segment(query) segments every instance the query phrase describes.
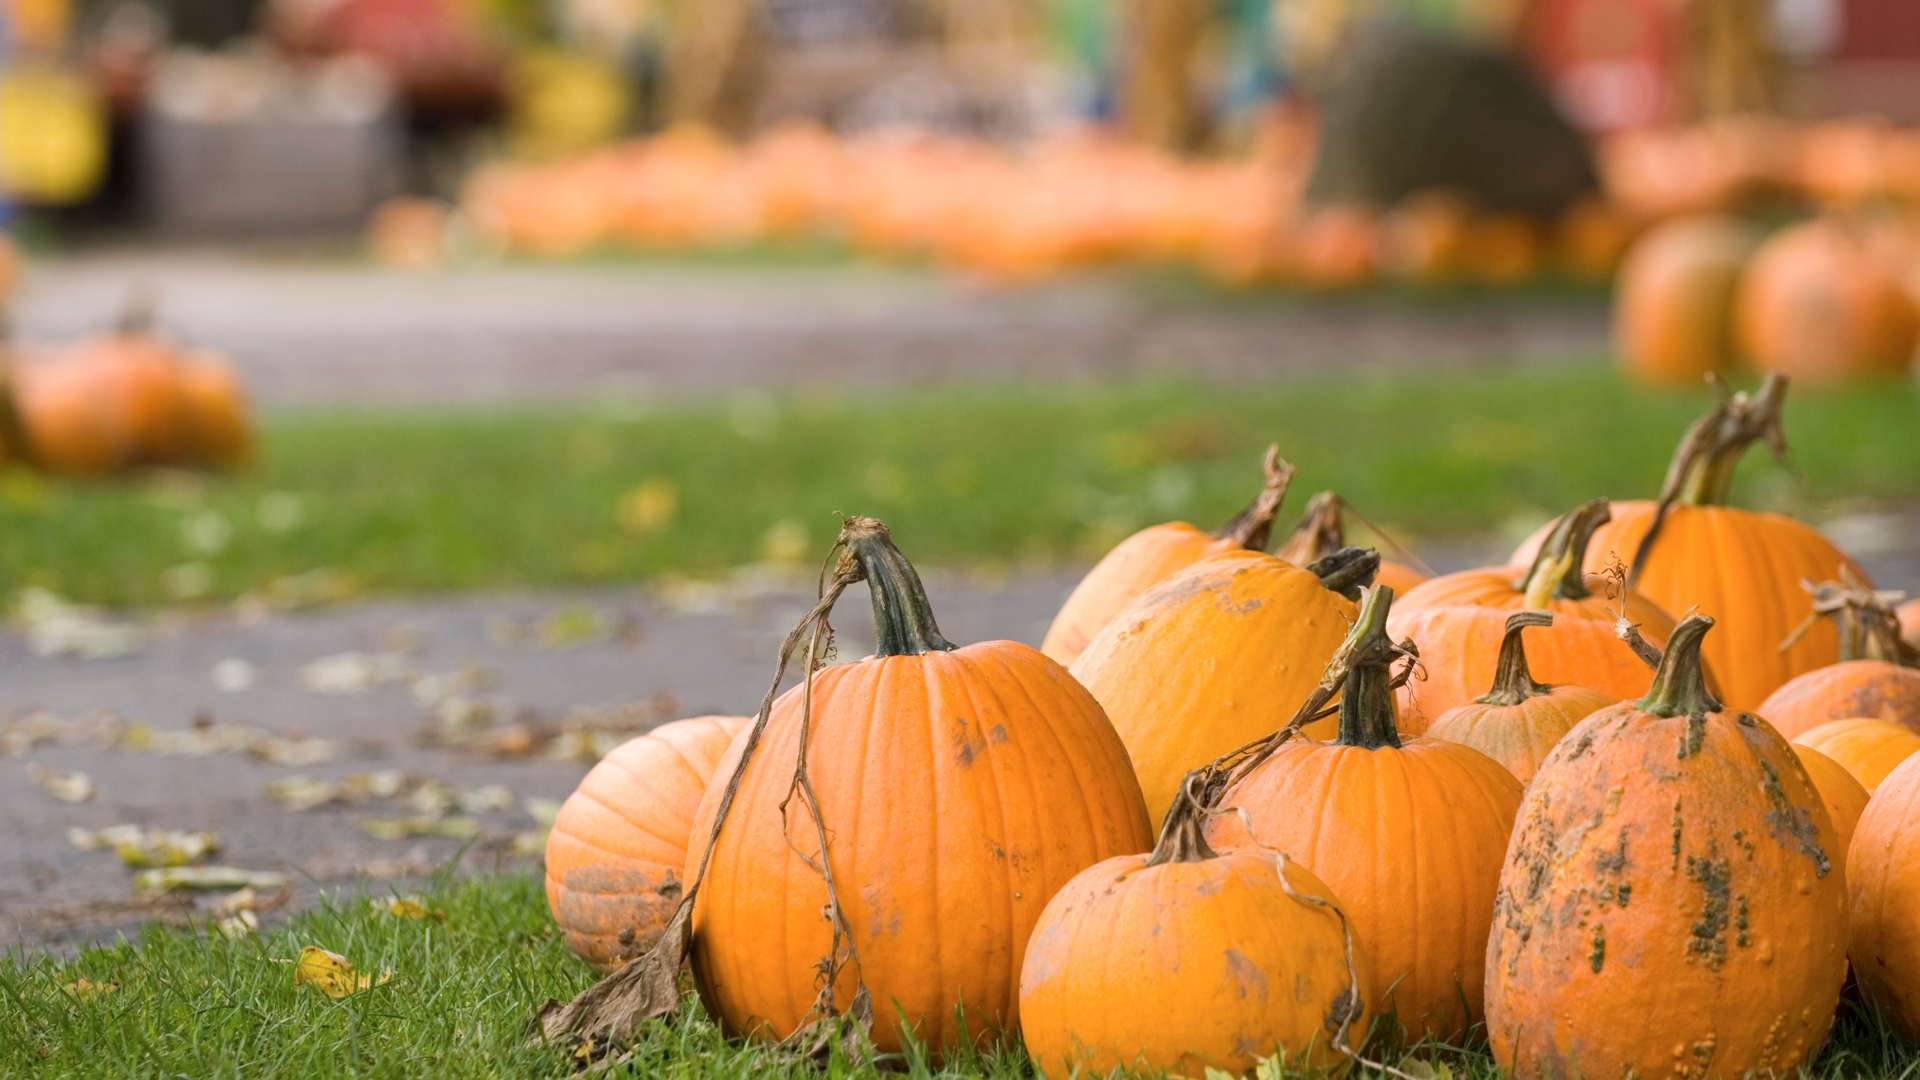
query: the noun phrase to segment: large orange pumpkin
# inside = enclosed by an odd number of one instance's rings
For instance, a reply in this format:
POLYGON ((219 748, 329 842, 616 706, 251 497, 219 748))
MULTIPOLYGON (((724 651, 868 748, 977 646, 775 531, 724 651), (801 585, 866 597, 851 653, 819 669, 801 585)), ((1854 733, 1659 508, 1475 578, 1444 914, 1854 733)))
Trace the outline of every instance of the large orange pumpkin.
MULTIPOLYGON (((998 640, 959 648, 941 637, 919 579, 878 521, 850 517, 841 535, 843 568, 860 567, 872 591, 878 645, 874 657, 825 669, 779 699, 705 860, 726 784, 715 781, 699 808, 689 848, 689 877, 706 861, 692 916, 692 963, 702 1000, 728 1033, 782 1038, 807 1022, 821 985, 821 962, 832 954, 819 832, 857 962, 840 967, 831 988, 837 1009, 850 1006, 858 983, 869 991, 875 1014, 873 1041, 882 1052, 900 1051, 909 1032, 938 1050, 967 1035, 980 1042, 1017 1027, 1020 966, 1030 932, 1049 899, 1078 873, 1107 858, 1146 851, 1152 844, 1146 814, 1124 747, 1091 694, 1054 662, 1024 644, 998 640), (817 822, 794 790, 804 724, 805 766, 818 802, 817 822)), ((749 743, 736 740, 715 775, 731 778, 749 743)))
POLYGON ((1832 619, 1839 635, 1839 662, 1795 677, 1769 696, 1759 712, 1790 739, 1831 720, 1860 717, 1883 719, 1920 732, 1920 654, 1900 637, 1898 615, 1885 598, 1853 581, 1845 581, 1812 586, 1814 614, 1832 619))
POLYGON ((1429 737, 1468 746, 1500 762, 1523 784, 1529 782, 1542 761, 1562 737, 1589 714, 1620 700, 1590 688, 1571 684, 1547 685, 1532 679, 1521 635, 1527 626, 1552 626, 1553 615, 1544 611, 1525 611, 1509 616, 1490 691, 1440 715, 1424 733, 1429 737))
POLYGON ((1025 1046, 1036 1065, 1047 1077, 1092 1076, 1141 1069, 1201 1079, 1216 1069, 1240 1076, 1271 1056, 1317 1075, 1344 1056, 1338 1048, 1356 1045, 1367 1035, 1368 978, 1332 890, 1298 862, 1276 852, 1246 847, 1216 853, 1207 846, 1190 807, 1175 811, 1152 854, 1124 856, 1101 862, 1067 883, 1044 910, 1027 950, 1021 981, 1020 1008, 1025 1046))
POLYGON ((177 461, 182 455, 189 437, 186 404, 177 381, 171 348, 142 332, 119 332, 92 337, 54 353, 35 356, 16 370, 16 396, 36 463, 52 471, 95 475, 144 463, 177 461))
POLYGON ((694 814, 729 743, 752 720, 739 717, 708 716, 670 722, 618 746, 593 767, 562 806, 550 832, 545 853, 546 890, 550 908, 571 949, 599 969, 610 970, 650 949, 682 897, 687 844, 694 814))
POLYGON ((1850 234, 1831 221, 1812 221, 1783 230, 1757 250, 1741 282, 1737 304, 1738 335, 1743 348, 1757 366, 1781 371, 1809 382, 1836 382, 1871 376, 1899 376, 1909 370, 1920 329, 1920 314, 1903 288, 1850 234))
POLYGON ((1242 513, 1210 535, 1185 522, 1162 523, 1137 532, 1109 551, 1076 587, 1057 614, 1042 643, 1041 651, 1062 665, 1072 665, 1093 638, 1127 604, 1172 573, 1212 555, 1238 549, 1265 550, 1273 521, 1293 473, 1292 466, 1279 459, 1277 444, 1268 448, 1264 464, 1266 479, 1261 491, 1242 513))
POLYGON ((1714 214, 1671 219, 1649 230, 1632 245, 1620 267, 1613 300, 1613 338, 1617 359, 1634 378, 1656 384, 1695 385, 1708 373, 1727 371, 1735 353, 1733 326, 1734 300, 1741 271, 1755 245, 1750 228, 1733 218, 1714 214))
POLYGON ((1848 851, 1860 818, 1872 796, 1856 777, 1837 761, 1812 747, 1796 743, 1793 748, 1821 797, 1834 826, 1834 852, 1848 851))
POLYGON ((1356 657, 1340 691, 1337 738, 1326 743, 1300 737, 1284 743, 1227 789, 1219 802, 1227 812, 1210 817, 1205 836, 1216 848, 1261 844, 1300 860, 1340 897, 1371 979, 1369 1009, 1380 1016, 1393 1012, 1409 1037, 1458 1035, 1479 1019, 1494 887, 1523 788, 1501 764, 1468 746, 1429 738, 1399 737, 1389 666, 1400 654, 1387 634, 1392 591, 1378 585, 1369 590, 1342 652, 1356 657))
MULTIPOLYGON (((1123 610, 1084 652, 1071 671, 1100 701, 1126 745, 1154 823, 1164 819, 1186 772, 1282 727, 1315 684, 1346 633, 1355 605, 1314 573, 1262 552, 1234 551, 1208 558, 1168 577, 1123 610)), ((1368 581, 1378 559, 1374 552, 1351 549, 1335 561, 1368 581)))
POLYGON ((1487 1023, 1493 1057, 1520 1078, 1713 1077, 1791 1073, 1805 1063, 1827 1034, 1845 977, 1846 894, 1832 822, 1820 794, 1785 740, 1761 719, 1723 710, 1705 685, 1699 650, 1712 619, 1693 615, 1676 627, 1651 689, 1644 698, 1603 709, 1571 731, 1548 757, 1527 792, 1500 879, 1487 973, 1487 1023))
POLYGON ((1611 521, 1597 529, 1587 551, 1586 570, 1597 573, 1614 557, 1633 566, 1632 585, 1671 614, 1697 610, 1718 620, 1719 629, 1707 643, 1705 657, 1730 709, 1752 710, 1792 677, 1836 662, 1839 639, 1832 625, 1815 625, 1783 652, 1780 647, 1812 613, 1812 599, 1801 586, 1801 580, 1829 581, 1848 573, 1865 583, 1859 567, 1813 527, 1777 514, 1748 511, 1725 505, 1735 466, 1749 444, 1765 438, 1778 452, 1785 449, 1778 414, 1786 388, 1786 377, 1773 372, 1756 395, 1735 394, 1692 425, 1680 443, 1658 502, 1613 501, 1611 521), (1658 523, 1653 541, 1645 539, 1658 523))
POLYGON ((1847 859, 1849 953, 1862 996, 1878 1007, 1894 1030, 1910 1043, 1920 1043, 1920 757, 1912 758, 1890 774, 1861 815, 1847 859))
POLYGON ((1910 757, 1920 752, 1920 736, 1897 724, 1870 718, 1844 718, 1827 722, 1800 733, 1793 740, 1795 744, 1812 748, 1834 760, 1854 776, 1869 793, 1873 793, 1889 773, 1910 757))
MULTIPOLYGON (((1328 491, 1317 494, 1309 501, 1301 522, 1274 551, 1278 557, 1297 566, 1309 567, 1349 546, 1344 521, 1346 515, 1353 512, 1352 508, 1338 493, 1328 491)), ((1426 580, 1428 575, 1403 563, 1381 559, 1374 583, 1387 585, 1399 594, 1426 580)), ((1375 527, 1374 532, 1383 543, 1411 560, 1412 554, 1382 535, 1375 527)))

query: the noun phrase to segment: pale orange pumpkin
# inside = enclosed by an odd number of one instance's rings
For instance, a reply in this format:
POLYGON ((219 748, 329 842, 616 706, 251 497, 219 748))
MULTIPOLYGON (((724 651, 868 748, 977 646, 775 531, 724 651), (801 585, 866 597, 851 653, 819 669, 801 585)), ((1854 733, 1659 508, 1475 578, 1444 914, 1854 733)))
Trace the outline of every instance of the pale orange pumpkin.
POLYGON ((1920 752, 1920 736, 1900 725, 1869 718, 1845 718, 1827 722, 1802 732, 1793 740, 1795 744, 1812 748, 1834 760, 1854 776, 1869 793, 1874 792, 1887 775, 1909 758, 1920 752))
POLYGON ((732 739, 752 721, 741 717, 707 716, 666 723, 615 748, 590 770, 556 816, 545 850, 546 889, 549 906, 571 949, 600 970, 610 970, 650 949, 682 897, 687 846, 693 818, 712 776, 732 739))
POLYGON ((1895 1032, 1910 1043, 1920 1043, 1920 756, 1907 761, 1888 776, 1861 816, 1847 860, 1849 953, 1863 998, 1877 1007, 1895 1032))
POLYGON ((1280 459, 1277 444, 1268 448, 1263 464, 1266 479, 1261 490, 1243 512, 1210 535, 1185 522, 1162 523, 1137 532, 1109 551, 1077 585, 1057 614, 1042 643, 1041 651, 1058 663, 1070 666, 1121 609, 1168 575, 1212 555, 1231 550, 1265 550, 1273 521, 1293 474, 1293 467, 1280 459))
POLYGON ((1527 783, 1559 739, 1592 712, 1617 702, 1617 698, 1586 687, 1571 684, 1547 685, 1533 680, 1521 636, 1527 626, 1551 626, 1555 617, 1546 611, 1525 611, 1509 616, 1490 691, 1442 714, 1424 732, 1428 737, 1469 746, 1500 762, 1523 784, 1527 783))

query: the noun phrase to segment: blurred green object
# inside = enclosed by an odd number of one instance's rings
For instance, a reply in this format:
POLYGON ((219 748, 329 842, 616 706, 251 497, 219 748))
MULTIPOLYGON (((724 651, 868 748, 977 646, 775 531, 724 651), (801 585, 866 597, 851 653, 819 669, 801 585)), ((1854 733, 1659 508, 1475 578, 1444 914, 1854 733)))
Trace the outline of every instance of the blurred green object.
MULTIPOLYGON (((1673 442, 1708 400, 1705 388, 1676 393, 1632 389, 1598 358, 1578 366, 1314 376, 1267 384, 1140 382, 1103 386, 941 387, 860 395, 745 395, 676 407, 268 414, 259 465, 229 480, 163 473, 129 484, 57 483, 17 471, 0 478, 0 583, 41 586, 76 601, 123 603, 226 600, 248 592, 276 606, 331 602, 363 591, 421 591, 628 581, 664 574, 717 574, 760 559, 810 566, 828 546, 843 512, 883 517, 915 558, 933 566, 1087 562, 1142 525, 1179 518, 1210 528, 1235 514, 1258 481, 1261 450, 1274 441, 1300 471, 1281 523, 1290 528, 1313 491, 1335 489, 1372 520, 1406 538, 1516 533, 1592 496, 1649 497, 1658 489, 1673 442)), ((1920 500, 1920 392, 1904 383, 1831 391, 1794 388, 1785 409, 1792 473, 1752 454, 1734 490, 1741 504, 1818 516, 1838 506, 1920 500)))

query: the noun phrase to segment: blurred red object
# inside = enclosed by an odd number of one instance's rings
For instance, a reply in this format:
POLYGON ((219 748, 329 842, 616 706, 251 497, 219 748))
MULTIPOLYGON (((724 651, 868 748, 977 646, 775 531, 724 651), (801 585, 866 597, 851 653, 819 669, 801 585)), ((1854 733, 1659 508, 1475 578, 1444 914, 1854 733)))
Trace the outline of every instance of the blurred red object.
POLYGON ((1668 0, 1541 0, 1530 9, 1523 34, 1528 54, 1563 111, 1577 124, 1590 131, 1613 131, 1673 121, 1680 105, 1680 6, 1668 0))
POLYGON ((397 79, 410 112, 414 117, 483 119, 498 113, 506 103, 503 56, 476 19, 453 0, 276 0, 269 19, 271 34, 279 45, 294 55, 364 54, 385 63, 397 79))

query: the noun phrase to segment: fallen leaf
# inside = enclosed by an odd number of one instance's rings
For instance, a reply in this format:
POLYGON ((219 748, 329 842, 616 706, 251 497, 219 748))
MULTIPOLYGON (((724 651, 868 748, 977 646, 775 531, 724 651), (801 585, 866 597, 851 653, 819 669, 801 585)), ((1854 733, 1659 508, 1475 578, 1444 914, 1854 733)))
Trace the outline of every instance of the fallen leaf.
POLYGON ((37 762, 28 764, 28 775, 30 779, 53 797, 63 802, 80 803, 88 801, 94 797, 96 790, 93 780, 84 772, 62 773, 50 769, 37 762))
POLYGON ((216 663, 211 670, 211 679, 216 689, 228 693, 242 692, 254 687, 256 680, 256 670, 253 664, 241 659, 227 659, 216 663))
POLYGON ((178 867, 198 861, 216 852, 219 845, 217 834, 210 832, 189 832, 152 829, 122 824, 98 830, 69 829, 69 841, 82 850, 92 850, 107 847, 115 851, 125 864, 136 867, 178 867))
POLYGON ((527 812, 537 824, 544 828, 550 828, 557 819, 563 804, 560 800, 535 797, 531 797, 525 800, 524 806, 527 812))
POLYGON ((91 980, 83 977, 62 986, 65 992, 80 1002, 89 1002, 117 990, 117 983, 91 980))
POLYGON ((678 507, 679 495, 677 486, 669 479, 657 476, 648 478, 623 494, 618 504, 617 515, 621 527, 629 532, 642 534, 660 531, 673 520, 678 507))
POLYGON ((359 694, 380 686, 411 680, 415 675, 405 656, 394 653, 377 653, 348 652, 318 659, 305 665, 300 672, 301 686, 308 691, 321 694, 359 694))
POLYGON ((510 850, 515 856, 544 856, 549 839, 550 829, 520 831, 514 834, 510 850))
POLYGON ((37 656, 71 655, 84 659, 103 659, 123 657, 139 653, 147 644, 148 632, 136 624, 107 617, 98 608, 70 603, 43 589, 29 588, 21 590, 16 606, 16 618, 26 627, 30 651, 37 656))
POLYGON ((479 830, 478 823, 471 817, 437 817, 422 815, 405 818, 364 818, 358 823, 363 832, 376 839, 395 840, 418 836, 434 836, 465 838, 476 835, 479 830))
POLYGON ((328 996, 336 1000, 387 982, 391 977, 391 969, 385 969, 377 981, 371 975, 357 972, 345 957, 312 945, 303 946, 295 967, 294 984, 312 984, 328 996))
POLYGON ((600 609, 584 604, 572 604, 554 611, 540 619, 535 629, 535 638, 544 646, 572 645, 598 641, 610 636, 614 622, 600 609))
POLYGON ((218 901, 210 910, 217 916, 233 915, 242 912, 252 912, 256 914, 265 914, 277 909, 290 901, 292 894, 291 886, 283 884, 277 892, 263 899, 252 885, 244 886, 218 901))
POLYGON ((369 900, 369 904, 375 911, 382 911, 397 918, 412 920, 431 920, 444 922, 446 918, 444 912, 437 909, 430 909, 416 900, 408 897, 395 897, 391 901, 369 900))
POLYGON ((217 919, 211 925, 214 930, 226 937, 235 939, 246 937, 256 932, 260 925, 259 913, 251 909, 243 909, 217 919))
POLYGON ((470 814, 509 809, 515 804, 515 798, 510 790, 502 785, 494 784, 474 789, 458 791, 456 795, 456 801, 462 812, 470 814))
POLYGON ((135 888, 141 892, 150 893, 184 889, 196 890, 253 888, 258 889, 278 889, 288 884, 287 876, 283 873, 267 871, 252 871, 226 866, 204 866, 200 867, 179 867, 143 870, 135 875, 135 888))

